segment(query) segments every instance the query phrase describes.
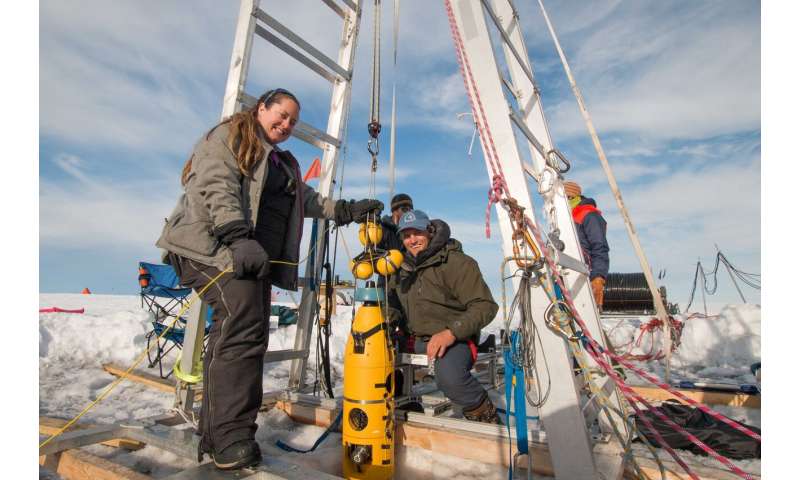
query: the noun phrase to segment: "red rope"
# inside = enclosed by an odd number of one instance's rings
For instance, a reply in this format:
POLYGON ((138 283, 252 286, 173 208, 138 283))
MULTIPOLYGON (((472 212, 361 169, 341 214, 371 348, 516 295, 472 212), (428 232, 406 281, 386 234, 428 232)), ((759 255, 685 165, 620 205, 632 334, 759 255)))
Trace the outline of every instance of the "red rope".
POLYGON ((451 33, 454 43, 460 71, 477 129, 480 136, 482 148, 484 149, 486 159, 492 174, 492 180, 488 195, 485 226, 487 239, 491 233, 490 228, 491 208, 493 204, 499 202, 504 193, 510 197, 510 193, 493 139, 482 103, 465 49, 464 44, 457 26, 452 6, 449 0, 445 0, 445 6, 447 11, 451 33))
MULTIPOLYGON (((450 0, 444 0, 461 74, 488 164, 492 172, 492 186, 489 193, 489 201, 488 214, 492 204, 500 200, 501 193, 511 197, 493 140, 471 69, 457 25, 450 0)), ((585 349, 616 383, 637 414, 653 433, 659 442, 692 478, 698 478, 663 439, 631 398, 651 407, 643 398, 639 396, 621 380, 614 369, 593 349, 600 345, 591 336, 576 308, 569 292, 560 276, 554 275, 556 283, 560 286, 566 302, 592 348, 585 349)), ((629 364, 606 349, 601 350, 649 381, 667 390, 736 429, 753 437, 760 441, 760 436, 740 425, 735 423, 687 397, 629 364)), ((656 415, 733 471, 747 479, 751 479, 750 475, 740 469, 681 427, 670 420, 660 412, 654 411, 656 415)), ((544 243, 535 225, 529 217, 525 216, 526 225, 535 238, 553 274, 559 271, 546 249, 541 247, 544 243)), ((487 216, 487 237, 489 233, 489 224, 487 216)))
MULTIPOLYGON (((664 358, 665 354, 662 349, 655 353, 656 348, 656 344, 654 336, 654 332, 660 330, 663 324, 662 320, 658 318, 654 318, 640 327, 640 332, 635 342, 635 347, 640 347, 645 334, 648 333, 651 340, 650 345, 650 351, 645 354, 633 354, 629 352, 622 355, 629 360, 641 361, 658 360, 664 358)), ((670 316, 671 331, 675 331, 675 338, 673 338, 671 350, 673 352, 679 347, 683 326, 682 322, 670 316)))
MULTIPOLYGON (((664 441, 657 430, 638 407, 637 403, 643 404, 650 411, 675 430, 679 432, 709 455, 713 457, 732 471, 745 479, 752 480, 752 476, 735 465, 727 458, 723 456, 707 445, 698 438, 676 423, 648 402, 615 374, 614 373, 611 377, 620 390, 634 409, 637 415, 663 445, 664 441)), ((613 368, 596 352, 592 352, 594 348, 586 349, 590 354, 605 371, 613 371, 613 368)), ((687 472, 693 478, 697 478, 684 462, 674 455, 673 456, 676 460, 687 472)))
POLYGON ((490 230, 491 208, 493 204, 501 201, 503 192, 503 183, 501 175, 494 175, 492 185, 488 192, 488 201, 486 211, 485 224, 486 238, 490 238, 490 230))
MULTIPOLYGON (((640 369, 635 367, 623 358, 603 348, 591 335, 573 302, 570 292, 559 275, 554 275, 555 282, 560 286, 565 301, 570 308, 573 317, 581 328, 589 346, 586 350, 605 372, 620 388, 624 392, 628 389, 628 395, 623 394, 635 411, 638 417, 647 425, 647 419, 631 400, 631 396, 652 409, 652 408, 644 399, 633 392, 618 375, 616 371, 594 350, 599 347, 602 352, 657 386, 668 391, 674 395, 737 430, 759 441, 761 440, 760 435, 712 410, 706 406, 691 399, 640 369)), ((719 461, 733 472, 745 478, 750 479, 749 475, 684 429, 670 420, 663 418, 662 419, 684 436, 719 461)), ((526 217, 526 224, 538 243, 543 243, 539 231, 530 219, 526 217)), ((556 265, 545 249, 543 256, 547 262, 551 271, 557 272, 556 265)), ((669 446, 659 440, 662 445, 673 457, 677 456, 669 446)), ((654 434, 658 440, 655 429, 649 428, 654 434)), ((688 474, 693 475, 690 469, 685 467, 688 474)), ((684 465, 679 460, 678 464, 684 465)))

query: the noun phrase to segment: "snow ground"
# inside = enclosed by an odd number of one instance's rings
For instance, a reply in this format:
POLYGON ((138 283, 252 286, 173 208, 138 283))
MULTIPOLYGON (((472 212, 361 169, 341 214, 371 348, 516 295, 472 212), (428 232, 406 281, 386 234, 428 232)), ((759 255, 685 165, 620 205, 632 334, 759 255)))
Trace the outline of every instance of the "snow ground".
MULTIPOLYGON (((150 328, 148 313, 141 308, 138 296, 59 294, 40 294, 40 307, 85 308, 85 314, 43 313, 39 315, 39 415, 71 418, 97 397, 114 378, 101 369, 102 363, 113 362, 126 366, 130 365, 146 347, 145 335, 150 328)), ((760 307, 752 305, 734 305, 722 309, 718 318, 688 320, 684 329, 681 344, 672 359, 673 378, 732 383, 757 383, 749 370, 750 364, 760 360, 760 307)), ((291 461, 333 474, 340 474, 340 434, 331 434, 315 452, 308 454, 287 453, 274 446, 278 438, 300 448, 308 448, 324 430, 319 427, 295 424, 283 411, 273 410, 260 416, 257 438, 265 455, 279 455, 291 461)), ((505 469, 415 449, 397 452, 398 478, 438 479, 470 479, 507 478, 505 469)), ((130 382, 122 382, 113 393, 85 415, 81 422, 109 423, 156 415, 172 408, 172 395, 130 382)), ((196 463, 149 446, 134 453, 94 444, 86 448, 92 453, 159 478, 196 465, 196 463)), ((340 306, 332 321, 333 329, 330 344, 332 373, 337 384, 341 384, 344 345, 349 331, 351 307, 340 306)), ((647 317, 605 319, 603 323, 614 345, 624 345, 637 334, 639 326, 647 317)), ((264 391, 283 388, 288 380, 289 362, 265 365, 264 391)), ((270 351, 292 347, 296 328, 292 326, 277 328, 273 322, 270 333, 270 351)), ((760 427, 760 410, 728 407, 716 409, 733 418, 760 427)), ((640 362, 641 367, 659 376, 663 374, 663 365, 655 362, 640 362)), ((750 472, 760 471, 760 460, 736 463, 750 472)), ((498 317, 483 333, 499 333, 502 323, 498 317)), ((40 478, 59 478, 53 474, 40 470, 40 478)), ((707 465, 720 466, 715 460, 701 459, 707 465)), ((641 353, 650 348, 647 343, 632 353, 641 353)), ((630 383, 644 383, 629 375, 630 383)), ((653 340, 661 342, 657 333, 653 340)))

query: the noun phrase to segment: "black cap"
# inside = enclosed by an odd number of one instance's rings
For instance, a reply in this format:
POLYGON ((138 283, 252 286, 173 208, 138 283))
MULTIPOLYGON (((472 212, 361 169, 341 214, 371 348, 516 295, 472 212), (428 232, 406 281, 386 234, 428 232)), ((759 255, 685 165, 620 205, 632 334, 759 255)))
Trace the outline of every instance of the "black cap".
POLYGON ((391 203, 391 212, 401 207, 406 206, 412 209, 414 208, 412 200, 410 196, 403 193, 399 193, 392 198, 391 203))

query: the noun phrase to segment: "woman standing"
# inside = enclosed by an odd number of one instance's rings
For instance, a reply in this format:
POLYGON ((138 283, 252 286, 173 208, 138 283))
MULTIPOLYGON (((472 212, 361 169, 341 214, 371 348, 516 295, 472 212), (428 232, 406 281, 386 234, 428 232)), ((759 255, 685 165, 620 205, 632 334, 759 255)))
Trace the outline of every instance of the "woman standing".
POLYGON ((276 146, 289 138, 299 117, 300 103, 294 95, 284 89, 275 89, 263 94, 253 108, 233 115, 214 127, 200 139, 183 169, 182 180, 184 190, 156 245, 166 250, 164 260, 175 268, 183 285, 199 291, 221 272, 231 269, 232 273, 223 274, 203 295, 203 300, 213 308, 213 322, 205 353, 203 373, 204 392, 200 418, 198 461, 208 452, 219 469, 234 469, 261 463, 261 453, 255 438, 257 412, 261 404, 263 363, 268 341, 268 323, 272 285, 289 290, 297 290, 299 251, 304 217, 332 219, 339 225, 345 225, 383 207, 378 200, 333 201, 322 196, 302 182, 298 162, 290 152, 281 150, 276 146))

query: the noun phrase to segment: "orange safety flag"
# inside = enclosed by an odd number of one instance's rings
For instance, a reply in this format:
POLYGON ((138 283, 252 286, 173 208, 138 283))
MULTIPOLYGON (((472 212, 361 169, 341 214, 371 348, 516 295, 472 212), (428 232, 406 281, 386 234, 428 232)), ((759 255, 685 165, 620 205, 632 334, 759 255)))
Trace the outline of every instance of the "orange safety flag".
POLYGON ((321 165, 320 160, 317 156, 314 160, 306 173, 303 178, 303 182, 307 182, 309 179, 318 178, 321 172, 321 165))
POLYGON ((84 294, 91 294, 91 292, 88 288, 84 288, 81 293, 84 294))

